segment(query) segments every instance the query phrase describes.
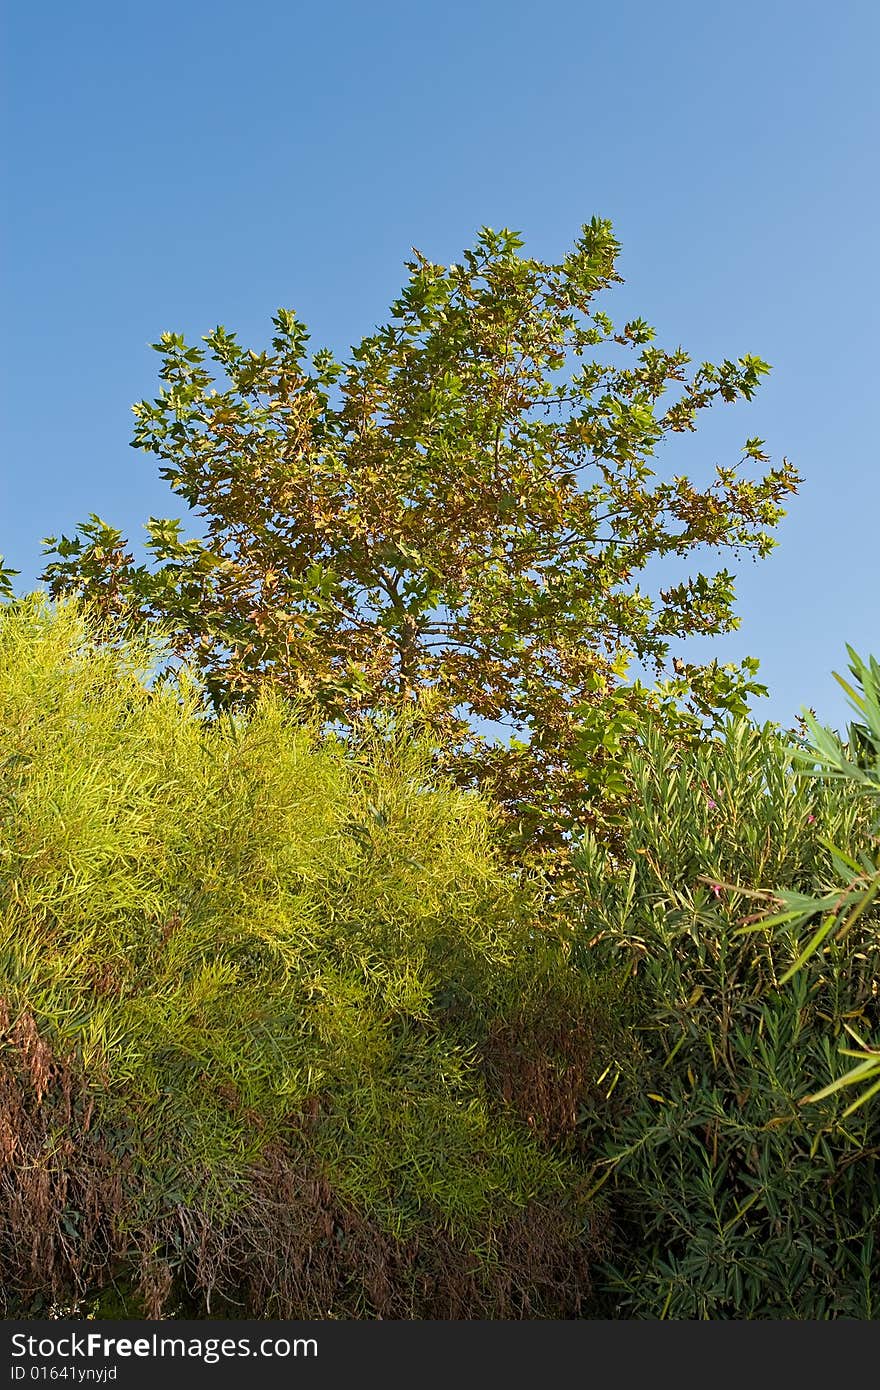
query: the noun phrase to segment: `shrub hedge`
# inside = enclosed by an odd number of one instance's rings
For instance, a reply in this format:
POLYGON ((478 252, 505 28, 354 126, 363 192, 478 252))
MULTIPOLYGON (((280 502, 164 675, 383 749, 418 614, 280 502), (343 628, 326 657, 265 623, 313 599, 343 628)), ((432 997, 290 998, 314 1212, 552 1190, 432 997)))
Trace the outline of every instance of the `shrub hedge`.
POLYGON ((689 748, 647 725, 625 771, 636 792, 610 843, 586 837, 574 853, 575 878, 544 885, 500 857, 491 806, 436 776, 431 751, 407 727, 374 725, 355 743, 321 733, 267 694, 246 714, 210 715, 190 677, 154 682, 151 641, 99 629, 77 604, 28 598, 0 609, 0 1286, 7 1316, 72 1305, 104 1316, 413 1317, 877 1317, 880 1122, 873 1104, 846 1115, 847 1090, 806 1103, 848 1069, 840 1044, 878 1032, 878 904, 785 979, 804 946, 796 923, 765 924, 767 886, 781 884, 804 899, 839 887, 848 861, 862 863, 876 809, 844 782, 797 777, 794 738, 740 719, 689 748))
POLYGON ((7 605, 0 615, 1 896, 0 901, 0 1280, 10 1312, 78 1298, 97 1306, 267 1316, 573 1316, 589 1305, 591 1264, 604 1241, 600 1205, 585 1197, 575 1154, 552 1141, 565 1049, 589 1075, 613 1025, 610 993, 564 968, 564 944, 540 916, 539 886, 516 880, 494 851, 491 812, 483 801, 431 777, 428 753, 404 733, 378 730, 353 752, 297 723, 294 711, 267 696, 248 714, 209 719, 188 678, 149 686, 150 644, 94 632, 77 606, 30 599, 7 605), (523 1020, 543 1018, 554 998, 545 1052, 518 1055, 523 1020))
POLYGON ((613 1253, 601 1272, 611 1311, 618 1316, 696 1318, 874 1318, 880 1303, 880 1173, 880 1123, 871 1106, 844 1119, 848 1095, 835 1095, 822 1105, 804 1104, 810 1092, 847 1069, 840 1051, 848 1026, 874 1033, 880 1013, 875 973, 880 917, 866 913, 848 937, 811 959, 789 983, 781 980, 804 944, 795 931, 777 926, 743 932, 743 923, 768 909, 755 890, 780 883, 804 894, 841 886, 830 843, 856 858, 869 836, 870 808, 841 783, 808 781, 793 775, 794 741, 775 728, 739 721, 697 748, 676 751, 658 730, 648 731, 631 769, 637 792, 622 832, 622 854, 587 840, 578 854, 579 883, 570 910, 580 926, 580 967, 589 972, 621 966, 629 971, 634 1003, 642 1015, 608 1085, 621 1073, 613 1116, 594 1107, 582 1119, 591 1144, 605 1148, 594 1174, 614 1203, 613 1253))

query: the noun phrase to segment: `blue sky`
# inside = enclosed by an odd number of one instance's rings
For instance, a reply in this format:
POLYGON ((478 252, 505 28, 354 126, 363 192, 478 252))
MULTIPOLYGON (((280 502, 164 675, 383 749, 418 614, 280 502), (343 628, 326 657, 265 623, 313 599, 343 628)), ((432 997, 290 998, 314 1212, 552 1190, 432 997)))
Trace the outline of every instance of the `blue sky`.
MULTIPOLYGON (((664 473, 734 461, 746 435, 761 435, 775 457, 790 456, 805 477, 769 560, 739 566, 740 630, 710 645, 724 661, 755 655, 772 694, 755 711, 789 724, 803 702, 837 725, 847 716, 830 671, 845 668, 845 644, 880 655, 877 523, 878 140, 880 9, 875 0, 817 3, 581 3, 294 3, 94 0, 84 7, 49 1, 7 8, 4 45, 5 153, 3 403, 0 549, 30 588, 40 568, 40 539, 96 512, 137 539, 146 515, 178 512, 150 459, 129 449, 132 401, 155 393, 158 359, 147 347, 167 328, 197 338, 220 321, 256 347, 268 340, 269 315, 283 303, 309 323, 314 341, 342 350, 384 318, 413 244, 435 261, 454 261, 482 223, 522 230, 528 253, 555 260, 593 214, 613 219, 626 283, 607 304, 608 312, 647 317, 665 346, 683 345, 697 361, 754 352, 772 363, 774 372, 753 403, 721 410, 692 438, 673 441, 660 458, 664 473)), ((696 660, 711 650, 691 642, 679 653, 696 660)))

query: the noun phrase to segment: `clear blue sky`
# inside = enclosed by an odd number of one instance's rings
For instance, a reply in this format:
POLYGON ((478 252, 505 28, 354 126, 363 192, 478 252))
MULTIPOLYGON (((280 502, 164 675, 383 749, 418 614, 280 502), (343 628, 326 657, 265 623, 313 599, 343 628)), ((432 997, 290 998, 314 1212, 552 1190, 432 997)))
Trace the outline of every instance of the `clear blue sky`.
MULTIPOLYGON (((666 346, 684 345, 697 360, 757 352, 775 367, 755 403, 721 410, 697 436, 669 445, 661 464, 674 472, 734 460, 746 435, 760 435, 806 475, 769 561, 740 568, 740 631, 711 645, 725 661, 755 654, 772 695, 757 709, 788 724, 803 702, 837 725, 846 713, 830 672, 845 667, 844 643, 880 655, 877 400, 880 7, 875 0, 750 0, 737 4, 591 0, 338 3, 92 0, 87 4, 8 5, 4 37, 5 165, 2 513, 0 549, 31 587, 40 568, 40 539, 96 512, 137 539, 146 516, 179 511, 148 458, 129 449, 132 401, 155 393, 157 358, 146 346, 168 328, 196 338, 219 322, 261 347, 276 306, 292 306, 311 326, 314 341, 342 349, 384 318, 412 244, 436 261, 454 260, 482 223, 522 230, 530 253, 556 259, 594 213, 612 219, 623 248, 624 287, 606 307, 647 317, 666 346)), ((696 642, 681 654, 708 655, 696 642)))

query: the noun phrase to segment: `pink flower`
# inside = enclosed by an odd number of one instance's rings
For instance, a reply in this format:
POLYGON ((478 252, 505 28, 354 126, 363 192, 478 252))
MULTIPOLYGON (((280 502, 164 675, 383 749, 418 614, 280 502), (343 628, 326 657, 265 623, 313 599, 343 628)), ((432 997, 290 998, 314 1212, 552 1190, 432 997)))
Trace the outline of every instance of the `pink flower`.
POLYGON ((717 804, 710 796, 707 800, 707 804, 710 809, 717 809, 717 804))
POLYGON ((710 886, 712 891, 716 897, 720 897, 722 889, 721 885, 712 883, 710 886))
POLYGON ((808 824, 815 822, 815 816, 812 814, 807 814, 806 820, 808 824))

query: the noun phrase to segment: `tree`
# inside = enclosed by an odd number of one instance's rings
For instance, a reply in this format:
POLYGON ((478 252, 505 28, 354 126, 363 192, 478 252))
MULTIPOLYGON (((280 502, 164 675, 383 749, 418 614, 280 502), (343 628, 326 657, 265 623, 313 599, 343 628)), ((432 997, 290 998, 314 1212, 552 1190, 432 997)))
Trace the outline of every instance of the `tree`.
POLYGON ((0 599, 12 599, 14 596, 13 579, 20 571, 3 566, 3 556, 0 554, 0 599))
POLYGON ((597 790, 614 791, 607 758, 646 705, 675 697, 694 714, 742 707, 757 666, 681 665, 659 695, 625 679, 632 657, 662 674, 671 639, 737 627, 731 572, 691 575, 653 595, 637 579, 657 556, 689 556, 701 546, 767 554, 784 499, 801 480, 786 460, 755 481, 741 474, 746 459, 767 463, 760 439, 749 439, 739 465, 722 467, 702 490, 682 474, 661 480, 651 464, 666 436, 695 429, 699 413, 717 400, 750 399, 768 366, 754 355, 690 370, 687 353, 654 346, 654 331, 640 318, 617 328, 596 301, 616 280, 618 247, 609 222, 593 219, 558 265, 525 257, 518 235, 485 229, 458 265, 438 266, 416 252, 388 325, 364 338, 343 361, 324 349, 308 355, 306 329, 289 310, 278 310, 270 351, 253 352, 220 326, 198 348, 167 332, 155 346, 162 356, 160 394, 137 405, 133 445, 159 456, 162 475, 202 520, 204 538, 184 540, 179 520, 149 519, 147 564, 136 564, 121 533, 94 516, 71 538, 47 538, 49 590, 84 589, 105 611, 158 621, 170 631, 174 652, 196 662, 218 704, 247 698, 267 680, 337 721, 419 700, 462 778, 488 781, 526 837, 554 842, 598 814, 597 790), (482 721, 504 721, 516 735, 511 745, 490 741, 482 721))

